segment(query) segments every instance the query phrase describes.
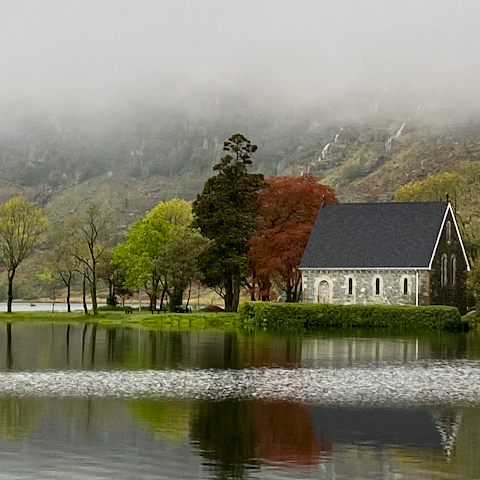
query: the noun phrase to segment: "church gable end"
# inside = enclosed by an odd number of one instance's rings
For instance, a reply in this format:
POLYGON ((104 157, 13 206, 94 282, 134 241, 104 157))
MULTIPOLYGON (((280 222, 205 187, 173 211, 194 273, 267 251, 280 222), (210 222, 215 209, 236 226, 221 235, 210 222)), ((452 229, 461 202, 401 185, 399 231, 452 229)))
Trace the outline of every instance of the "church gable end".
POLYGON ((457 306, 461 312, 466 311, 468 301, 465 286, 467 278, 467 273, 470 268, 461 237, 450 204, 442 225, 434 252, 433 252, 430 266, 431 270, 431 290, 430 295, 432 304, 440 304, 457 306))

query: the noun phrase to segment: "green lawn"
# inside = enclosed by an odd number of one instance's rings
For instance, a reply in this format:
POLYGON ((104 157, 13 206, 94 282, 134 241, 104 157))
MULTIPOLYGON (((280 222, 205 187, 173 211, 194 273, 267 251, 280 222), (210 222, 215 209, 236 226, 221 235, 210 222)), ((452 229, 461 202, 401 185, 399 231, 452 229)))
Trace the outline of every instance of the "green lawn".
POLYGON ((100 311, 97 316, 87 315, 81 312, 74 312, 70 313, 62 312, 55 313, 47 312, 28 312, 0 313, 0 322, 30 322, 89 323, 154 327, 168 326, 197 327, 233 326, 237 318, 237 314, 233 313, 211 313, 203 312, 183 314, 165 313, 155 314, 151 314, 147 311, 138 312, 134 310, 132 314, 127 314, 123 311, 100 311))

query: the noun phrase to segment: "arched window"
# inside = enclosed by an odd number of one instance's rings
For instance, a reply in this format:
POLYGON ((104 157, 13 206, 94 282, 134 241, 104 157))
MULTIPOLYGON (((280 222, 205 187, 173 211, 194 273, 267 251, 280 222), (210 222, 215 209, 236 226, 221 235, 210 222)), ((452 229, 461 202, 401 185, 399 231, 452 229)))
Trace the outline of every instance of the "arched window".
POLYGON ((447 254, 442 254, 441 259, 441 286, 443 287, 447 286, 447 282, 448 282, 447 278, 448 263, 447 254))
POLYGON ((446 239, 447 243, 450 243, 451 241, 451 223, 452 222, 448 221, 446 223, 446 239))
POLYGON ((381 291, 381 287, 380 278, 377 277, 375 280, 375 295, 380 295, 381 291))
POLYGON ((455 255, 452 255, 451 258, 451 285, 454 286, 456 285, 457 264, 457 260, 455 255))
POLYGON ((348 295, 353 295, 353 279, 350 277, 348 280, 348 295))
POLYGON ((408 294, 408 279, 406 278, 404 278, 403 285, 403 294, 406 295, 408 294))

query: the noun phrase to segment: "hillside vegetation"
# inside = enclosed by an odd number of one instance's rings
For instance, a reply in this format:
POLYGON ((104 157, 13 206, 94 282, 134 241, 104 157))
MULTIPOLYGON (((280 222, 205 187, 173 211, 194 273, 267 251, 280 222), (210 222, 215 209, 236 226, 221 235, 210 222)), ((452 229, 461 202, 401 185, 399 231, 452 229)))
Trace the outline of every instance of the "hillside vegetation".
POLYGON ((420 180, 431 174, 462 169, 466 163, 480 160, 480 117, 471 116, 460 120, 456 117, 434 115, 419 108, 414 114, 398 109, 390 113, 372 114, 364 104, 355 115, 338 112, 331 107, 295 106, 262 104, 247 97, 201 98, 187 107, 127 107, 101 115, 27 110, 20 108, 5 109, 0 120, 0 202, 18 194, 45 206, 53 224, 76 212, 87 201, 96 201, 117 213, 119 225, 126 225, 160 201, 176 197, 193 200, 221 156, 223 141, 234 133, 242 133, 259 147, 253 158, 253 170, 267 175, 298 175, 307 171, 316 175, 325 183, 333 187, 342 201, 385 201, 391 199, 396 188, 412 180, 420 180))
MULTIPOLYGON (((34 110, 19 105, 4 109, 0 115, 0 203, 19 194, 41 205, 55 229, 71 216, 79 214, 89 202, 95 202, 112 214, 120 240, 130 224, 158 203, 176 197, 190 201, 194 200, 222 154, 223 141, 235 133, 242 133, 259 147, 254 155, 252 172, 262 173, 266 176, 313 174, 335 189, 339 201, 391 201, 398 186, 447 171, 464 172, 468 166, 480 160, 480 117, 473 114, 462 116, 408 105, 372 113, 371 100, 360 101, 349 113, 339 104, 292 105, 270 99, 268 104, 246 95, 206 95, 178 104, 121 107, 101 114, 94 112, 34 110)), ((43 293, 35 272, 41 271, 43 253, 41 248, 28 258, 19 271, 16 298, 38 297, 43 293)))

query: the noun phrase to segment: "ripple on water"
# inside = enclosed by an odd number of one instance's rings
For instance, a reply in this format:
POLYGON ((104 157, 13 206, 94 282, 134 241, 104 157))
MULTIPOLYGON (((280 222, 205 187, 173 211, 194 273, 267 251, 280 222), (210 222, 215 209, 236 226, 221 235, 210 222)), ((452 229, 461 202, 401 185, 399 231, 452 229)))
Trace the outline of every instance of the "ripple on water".
POLYGON ((11 372, 0 373, 0 396, 74 397, 165 398, 212 400, 241 399, 258 399, 276 401, 292 401, 337 406, 360 406, 365 405, 414 407, 431 405, 480 406, 480 363, 464 361, 408 363, 333 369, 307 369, 255 368, 239 370, 195 370, 165 371, 161 370, 119 371, 77 371, 11 372))

